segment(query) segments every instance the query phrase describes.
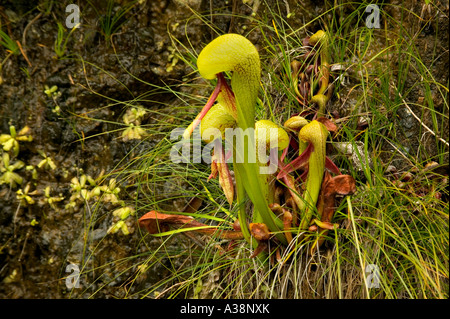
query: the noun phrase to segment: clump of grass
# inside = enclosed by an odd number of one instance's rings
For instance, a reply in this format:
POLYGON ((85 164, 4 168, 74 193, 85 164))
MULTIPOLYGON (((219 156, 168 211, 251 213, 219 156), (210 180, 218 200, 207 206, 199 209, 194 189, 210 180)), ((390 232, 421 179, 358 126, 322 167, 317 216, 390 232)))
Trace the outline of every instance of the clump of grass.
POLYGON ((11 54, 18 55, 20 54, 20 50, 18 44, 7 34, 1 30, 0 31, 0 40, 1 38, 0 44, 6 48, 11 54))
POLYGON ((108 0, 107 2, 106 9, 103 13, 97 9, 96 5, 90 1, 88 2, 96 12, 99 18, 98 22, 100 26, 100 30, 104 38, 108 47, 110 44, 112 35, 118 32, 121 27, 125 21, 125 15, 139 2, 136 0, 132 1, 121 7, 116 11, 113 9, 115 4, 114 0, 108 0))
MULTIPOLYGON (((291 25, 280 8, 268 9, 263 17, 251 19, 253 30, 262 34, 261 55, 264 68, 257 114, 258 119, 269 118, 281 122, 302 110, 295 97, 291 74, 290 62, 299 54, 303 39, 318 24, 330 34, 331 61, 340 66, 334 73, 334 94, 327 106, 328 114, 338 112, 341 117, 334 120, 340 127, 334 139, 352 146, 352 157, 333 150, 333 157, 342 171, 356 178, 358 190, 354 196, 340 200, 333 222, 341 226, 328 234, 324 246, 311 255, 307 253, 307 244, 314 244, 318 237, 311 235, 306 243, 294 239, 279 255, 269 254, 266 260, 250 259, 251 249, 245 242, 228 242, 189 235, 176 230, 167 233, 166 237, 153 239, 141 231, 136 254, 114 262, 126 265, 114 278, 133 271, 126 281, 126 297, 175 298, 193 297, 234 298, 448 298, 449 243, 448 238, 448 177, 439 169, 448 166, 448 135, 445 131, 445 124, 448 120, 448 83, 438 83, 418 50, 405 39, 415 38, 420 30, 408 29, 384 12, 385 29, 367 29, 364 24, 364 3, 344 16, 346 3, 331 6, 306 25, 297 28, 291 25), (406 104, 416 115, 418 133, 407 144, 417 146, 414 152, 407 152, 399 112, 406 104), (423 104, 417 103, 412 88, 425 92, 423 104), (150 274, 157 268, 165 275, 156 279, 150 274), (443 102, 437 109, 432 94, 437 94, 443 102), (432 148, 424 147, 424 135, 433 144, 432 148), (420 81, 406 81, 412 74, 420 81), (375 282, 366 281, 370 275, 376 278, 375 282), (182 241, 183 235, 191 237, 182 241)), ((212 224, 233 222, 239 207, 226 208, 226 199, 216 181, 206 182, 210 169, 202 163, 175 164, 170 159, 170 150, 176 141, 170 138, 170 132, 177 127, 186 127, 196 112, 189 111, 201 107, 206 98, 197 94, 205 89, 205 82, 199 82, 192 72, 180 86, 152 86, 152 90, 177 97, 175 106, 162 105, 157 109, 145 110, 158 119, 145 127, 147 139, 154 138, 154 146, 151 150, 135 154, 130 161, 122 163, 120 174, 133 192, 137 218, 149 210, 178 211, 194 196, 204 202, 193 216, 212 224)), ((180 51, 180 59, 195 69, 195 58, 201 48, 187 47, 173 40, 180 51)), ((138 97, 125 106, 152 100, 150 94, 138 97)), ((109 263, 93 267, 92 272, 107 271, 109 263)), ((209 19, 197 16, 208 25, 209 19)), ((400 8, 405 16, 412 13, 400 8)))
POLYGON ((3 81, 2 73, 3 67, 3 66, 9 58, 13 55, 19 55, 20 53, 20 49, 18 44, 7 34, 1 30, 0 31, 0 45, 2 45, 7 51, 8 52, 5 58, 1 61, 0 66, 0 85, 3 81))
POLYGON ((65 36, 66 32, 65 28, 62 23, 58 22, 57 21, 58 30, 57 37, 55 41, 54 48, 56 54, 58 58, 62 58, 64 55, 66 51, 66 47, 70 37, 74 31, 75 30, 77 29, 77 26, 73 27, 67 35, 68 36, 65 36))

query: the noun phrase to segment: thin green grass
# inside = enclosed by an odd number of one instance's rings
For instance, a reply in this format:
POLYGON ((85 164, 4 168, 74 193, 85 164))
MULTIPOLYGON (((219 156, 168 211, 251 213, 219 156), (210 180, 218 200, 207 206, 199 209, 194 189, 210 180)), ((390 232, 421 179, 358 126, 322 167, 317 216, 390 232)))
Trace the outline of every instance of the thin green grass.
POLYGON ((74 31, 75 30, 76 30, 79 25, 73 27, 71 31, 69 32, 67 36, 65 36, 66 31, 64 25, 59 22, 57 22, 58 30, 57 37, 55 41, 54 48, 54 50, 58 58, 62 58, 65 54, 67 45, 70 37, 74 31))
MULTIPOLYGON (((262 17, 251 18, 252 27, 247 32, 261 32, 260 47, 263 69, 257 114, 257 119, 270 119, 280 124, 301 109, 294 94, 290 62, 302 52, 302 41, 318 24, 330 34, 331 62, 345 66, 343 70, 333 73, 335 86, 332 100, 328 103, 328 112, 338 111, 342 117, 337 122, 340 128, 332 142, 349 142, 356 151, 353 158, 333 152, 332 156, 339 168, 357 179, 358 192, 354 195, 340 201, 333 220, 341 226, 327 234, 324 246, 312 256, 308 254, 308 246, 318 239, 313 234, 300 244, 297 237, 278 255, 268 254, 268 260, 250 259, 251 247, 243 241, 231 242, 199 236, 185 238, 185 233, 170 230, 165 237, 156 239, 137 229, 136 254, 113 263, 126 265, 123 270, 113 273, 95 291, 87 290, 94 297, 116 279, 127 274, 125 297, 166 298, 448 298, 449 275, 448 206, 448 190, 444 176, 436 171, 424 171, 425 164, 432 161, 448 166, 448 134, 445 130, 448 119, 448 83, 438 83, 417 48, 406 39, 416 38, 421 29, 412 30, 385 13, 384 29, 366 29, 363 14, 366 4, 355 4, 355 10, 346 16, 346 2, 328 6, 326 12, 302 27, 292 27, 280 8, 267 8, 262 17), (419 134, 404 142, 401 113, 406 103, 420 120, 415 119, 419 134), (371 287, 367 281, 369 265, 375 266, 377 287, 371 287), (369 126, 362 130, 357 127, 362 117, 369 117, 369 126), (404 172, 414 173, 411 181, 398 181, 404 172), (395 165, 400 173, 397 177, 387 171, 389 165, 395 165), (165 274, 156 280, 150 273, 162 268, 165 274), (423 103, 417 103, 416 89, 423 91, 423 103), (442 101, 437 108, 433 97, 436 93, 442 101), (413 73, 418 81, 407 81, 413 73), (415 152, 406 149, 415 144, 415 152)), ((132 198, 131 202, 136 209, 135 219, 151 210, 166 212, 179 211, 193 197, 200 197, 204 203, 194 217, 204 223, 229 225, 236 218, 239 207, 229 208, 216 180, 206 181, 211 168, 204 163, 172 163, 169 151, 177 141, 170 138, 172 129, 187 126, 206 99, 211 84, 199 80, 195 70, 196 55, 202 49, 173 39, 181 61, 194 69, 180 85, 166 86, 149 85, 153 93, 174 96, 173 105, 163 105, 147 110, 156 120, 144 126, 152 140, 157 139, 152 149, 141 152, 138 146, 117 166, 116 175, 132 198)), ((123 104, 124 109, 140 103, 156 105, 151 94, 133 97, 128 102, 110 101, 123 104)), ((83 270, 87 272, 105 273, 117 268, 109 262, 83 270)), ((209 17, 196 13, 194 17, 209 25, 209 17)), ((400 8, 407 19, 415 15, 404 8, 400 8)), ((89 255, 95 257, 97 247, 89 255)))
POLYGON ((1 30, 0 31, 0 45, 8 52, 6 56, 0 63, 0 85, 3 81, 2 74, 3 66, 9 58, 13 55, 18 55, 20 54, 20 50, 19 46, 8 34, 1 30))
POLYGON ((111 37, 119 31, 125 21, 125 15, 139 2, 136 0, 132 1, 119 8, 116 12, 114 9, 115 3, 113 0, 108 0, 105 8, 97 8, 96 3, 89 0, 87 1, 97 14, 98 18, 98 23, 100 27, 100 31, 104 38, 105 42, 108 47, 111 43, 111 37))
POLYGON ((20 53, 19 47, 17 43, 6 33, 1 30, 0 31, 0 45, 1 45, 6 49, 10 51, 10 53, 14 54, 15 55, 19 55, 20 53))

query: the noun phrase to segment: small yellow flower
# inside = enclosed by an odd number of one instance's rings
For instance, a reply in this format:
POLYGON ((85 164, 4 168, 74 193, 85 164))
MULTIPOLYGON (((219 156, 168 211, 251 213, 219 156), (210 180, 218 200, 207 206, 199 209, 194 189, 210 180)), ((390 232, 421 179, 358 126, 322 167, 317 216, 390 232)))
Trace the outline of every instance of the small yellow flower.
POLYGON ((4 151, 8 152, 12 150, 16 157, 19 153, 19 141, 32 141, 33 139, 31 135, 29 135, 30 131, 30 129, 27 125, 23 128, 17 133, 15 127, 11 125, 10 128, 10 134, 1 134, 0 137, 0 143, 2 146, 4 151))
POLYGON ((21 161, 16 161, 14 164, 10 165, 10 158, 8 153, 4 153, 2 158, 2 162, 0 164, 0 172, 3 172, 3 175, 0 176, 0 185, 3 184, 9 184, 11 188, 15 188, 18 184, 22 184, 23 180, 21 176, 14 172, 14 170, 16 170, 20 169, 26 165, 21 161))
POLYGON ((114 216, 118 217, 122 220, 124 220, 129 217, 129 216, 134 214, 134 209, 128 206, 126 207, 122 207, 118 209, 116 209, 113 213, 114 216))
POLYGON ((40 155, 44 157, 44 159, 37 165, 39 169, 40 168, 44 167, 44 169, 49 169, 53 170, 56 169, 56 165, 51 158, 46 155, 43 151, 38 151, 40 155))

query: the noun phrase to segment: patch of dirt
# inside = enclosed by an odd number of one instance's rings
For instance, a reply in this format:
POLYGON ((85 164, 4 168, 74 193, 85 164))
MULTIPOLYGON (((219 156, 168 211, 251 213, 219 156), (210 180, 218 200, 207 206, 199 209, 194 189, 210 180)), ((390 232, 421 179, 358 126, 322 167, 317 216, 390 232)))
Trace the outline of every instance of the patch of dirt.
MULTIPOLYGON (((87 297, 102 285, 109 283, 97 297, 120 297, 123 289, 118 288, 127 277, 111 278, 125 264, 132 268, 133 261, 116 266, 116 262, 136 253, 140 236, 113 234, 107 235, 107 231, 114 221, 111 212, 121 206, 90 200, 87 205, 81 200, 71 201, 73 179, 88 175, 95 178, 112 171, 129 153, 151 148, 156 141, 150 140, 124 142, 116 130, 121 128, 124 106, 113 101, 131 101, 151 90, 153 85, 177 83, 190 69, 181 63, 171 65, 174 54, 168 28, 176 39, 187 45, 187 35, 193 47, 200 48, 204 38, 203 25, 196 19, 189 21, 186 28, 177 21, 185 21, 193 13, 180 2, 162 1, 145 1, 135 6, 119 21, 121 25, 112 37, 112 43, 107 43, 98 22, 105 16, 108 1, 95 1, 95 8, 87 2, 80 2, 81 26, 71 34, 63 57, 57 59, 54 48, 59 24, 66 20, 65 3, 54 2, 50 9, 44 0, 37 7, 31 2, 8 1, 0 7, 1 28, 13 39, 21 41, 29 64, 22 54, 11 56, 3 65, 0 95, 0 132, 9 134, 10 125, 19 130, 28 125, 33 142, 20 142, 20 153, 11 162, 21 161, 27 166, 33 164, 37 177, 24 167, 16 171, 23 179, 22 185, 11 187, 5 184, 0 186, 0 282, 0 296, 8 298, 65 298, 71 296, 87 297), (83 285, 90 284, 88 289, 75 289, 72 296, 64 278, 71 273, 70 264, 91 269, 111 263, 111 269, 86 272, 83 285), (27 186, 33 204, 18 200, 16 191, 27 186), (54 162, 55 168, 38 167, 44 157, 38 152, 42 152, 54 162), (45 187, 50 187, 50 196, 65 198, 50 205, 45 193, 45 187), (44 94, 44 89, 57 86, 56 96, 44 94), (90 223, 93 209, 98 209, 96 223, 90 223), (67 207, 72 202, 77 205, 67 207)), ((174 96, 156 94, 147 102, 140 103, 144 108, 155 109, 174 100, 174 96)), ((135 219, 127 221, 130 232, 136 232, 135 219)), ((127 5, 127 0, 113 7, 113 14, 127 5)), ((164 267, 160 266, 154 269, 156 279, 164 267)), ((148 124, 157 118, 145 118, 143 124, 148 124)), ((6 52, 1 49, 0 60, 6 59, 6 52)), ((126 194, 122 189, 119 198, 126 201, 126 194)), ((129 268, 127 276, 137 270, 129 268)), ((65 28, 65 37, 71 32, 65 28)), ((109 178, 103 183, 108 185, 109 178)))
MULTIPOLYGON (((67 2, 40 1, 37 7, 33 2, 9 0, 0 5, 0 26, 11 38, 20 42, 28 62, 21 53, 7 58, 7 51, 0 47, 0 61, 5 61, 1 70, 0 99, 0 133, 9 134, 11 125, 18 131, 28 125, 33 142, 20 142, 19 155, 11 157, 10 164, 20 161, 25 165, 16 171, 24 180, 18 187, 0 185, 0 298, 51 298, 88 297, 98 291, 95 297, 123 297, 136 291, 143 291, 166 275, 170 267, 179 267, 178 260, 164 260, 154 266, 140 282, 129 283, 130 276, 137 271, 135 256, 159 245, 158 239, 143 246, 135 218, 126 221, 131 235, 106 234, 116 220, 110 213, 121 206, 116 203, 91 200, 86 203, 81 195, 73 201, 75 177, 80 184, 86 174, 104 184, 85 186, 91 190, 98 186, 107 186, 112 178, 108 176, 124 158, 128 160, 158 142, 157 138, 143 141, 123 141, 121 134, 125 106, 114 101, 133 101, 154 89, 153 85, 178 84, 192 69, 177 59, 171 37, 187 47, 198 51, 216 35, 200 20, 194 17, 190 7, 208 14, 212 8, 215 14, 211 22, 219 32, 244 32, 252 27, 251 16, 254 10, 267 10, 261 1, 231 1, 212 0, 141 1, 119 20, 120 26, 112 37, 112 42, 107 42, 99 23, 107 14, 107 0, 95 1, 95 8, 86 1, 80 1, 81 26, 70 35, 63 58, 56 58, 54 47, 58 32, 58 23, 65 24, 67 2), (68 289, 73 282, 65 278, 74 271, 73 265, 82 268, 81 289, 68 289), (19 188, 26 193, 26 185, 33 205, 25 197, 17 198, 19 188), (42 163, 46 155, 55 163, 55 169, 42 163), (43 93, 54 86, 58 87, 54 95, 43 93), (47 186, 51 192, 45 194, 47 186)), ((426 55, 424 61, 438 83, 448 84, 448 3, 445 16, 438 16, 418 34, 415 44, 419 51, 435 50, 434 60, 426 55)), ((295 13, 295 18, 291 20, 293 30, 312 20, 324 10, 315 1, 288 1, 282 12, 295 13)), ((405 127, 405 144, 413 153, 422 145, 429 145, 429 154, 435 154, 437 150, 426 139, 408 139, 408 133, 413 137, 421 126, 416 120, 401 114, 400 124, 405 127)), ((138 102, 145 108, 155 110, 166 104, 177 103, 177 97, 156 93, 148 100, 138 102)), ((416 74, 406 83, 412 88, 407 101, 416 102, 423 94, 414 88, 416 74)), ((182 239, 176 239, 168 247, 180 250, 187 249, 182 239)), ((128 200, 133 197, 125 191, 126 181, 118 194, 119 200, 128 200)), ((437 94, 432 97, 436 110, 443 111, 443 104, 437 94)), ((113 14, 125 7, 131 1, 116 1, 113 14)), ((261 40, 258 32, 250 32, 249 39, 257 45, 261 40)), ((161 120, 155 117, 144 117, 142 124, 151 124, 161 120)), ((420 12, 423 1, 417 1, 411 11, 420 12)), ((320 27, 318 20, 307 29, 312 32, 320 27)), ((424 114, 425 124, 431 126, 430 117, 424 114)), ((280 1, 269 1, 271 6, 279 5, 280 1)), ((442 137, 448 141, 448 122, 446 135, 442 137)), ((65 36, 71 31, 66 29, 65 36)))

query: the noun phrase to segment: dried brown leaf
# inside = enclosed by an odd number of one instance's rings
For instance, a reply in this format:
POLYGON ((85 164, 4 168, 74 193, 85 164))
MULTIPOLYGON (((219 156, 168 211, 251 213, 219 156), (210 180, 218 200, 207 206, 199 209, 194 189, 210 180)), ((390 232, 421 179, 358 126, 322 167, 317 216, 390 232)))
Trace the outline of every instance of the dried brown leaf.
POLYGON ((143 215, 139 220, 139 226, 146 229, 150 234, 154 234, 166 231, 168 230, 170 225, 184 226, 193 222, 194 220, 191 216, 178 215, 166 214, 160 213, 156 211, 151 211, 143 215))
POLYGON ((338 127, 337 126, 335 123, 328 119, 324 117, 320 117, 316 120, 320 122, 326 127, 329 132, 336 132, 338 127))
POLYGON ((249 227, 252 235, 256 240, 260 241, 264 241, 269 239, 270 237, 270 233, 268 228, 266 224, 262 223, 250 223, 249 227))

